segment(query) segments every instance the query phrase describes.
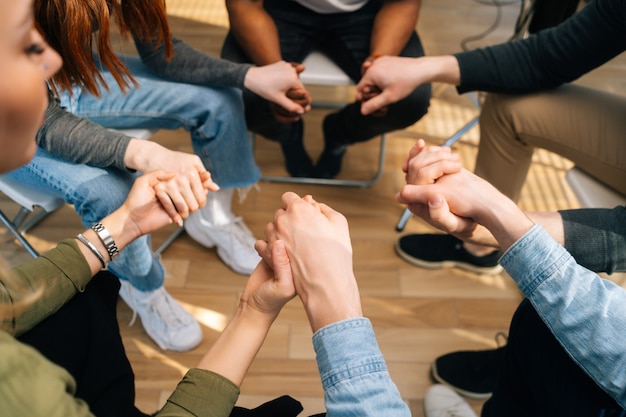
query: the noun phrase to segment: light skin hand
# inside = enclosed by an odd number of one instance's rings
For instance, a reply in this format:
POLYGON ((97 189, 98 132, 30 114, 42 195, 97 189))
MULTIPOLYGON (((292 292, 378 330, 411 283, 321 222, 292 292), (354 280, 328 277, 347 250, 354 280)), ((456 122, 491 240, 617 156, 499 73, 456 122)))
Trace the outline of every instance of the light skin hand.
POLYGON ((386 56, 378 58, 370 65, 357 86, 357 99, 362 101, 361 108, 361 114, 367 115, 407 97, 415 88, 422 84, 437 81, 444 82, 458 86, 460 82, 460 70, 455 57, 450 56, 440 56, 413 58, 386 56), (376 94, 377 90, 381 93, 376 94))
POLYGON ((244 80, 244 86, 274 104, 274 108, 281 109, 280 115, 286 123, 296 121, 306 112, 310 110, 310 106, 311 100, 310 95, 299 79, 299 75, 304 69, 304 65, 296 63, 292 64, 284 61, 280 61, 272 64, 258 67, 251 67, 248 71, 244 80))
POLYGON ((354 275, 352 260, 352 249, 347 221, 344 216, 324 204, 318 203, 309 196, 301 199, 296 193, 288 192, 282 196, 282 208, 276 211, 275 221, 266 226, 266 241, 257 241, 256 247, 261 256, 265 259, 269 256, 269 249, 280 241, 284 243, 290 262, 295 288, 302 301, 314 332, 329 324, 352 317, 362 317, 362 313, 358 288, 354 275))
POLYGON ((405 185, 398 196, 398 201, 408 204, 411 211, 415 208, 413 204, 418 204, 415 214, 422 216, 422 211, 424 206, 428 207, 428 215, 423 218, 435 226, 462 239, 473 233, 477 225, 482 225, 488 229, 499 243, 500 248, 504 251, 532 227, 534 223, 517 205, 501 193, 485 180, 462 168, 460 172, 443 176, 436 183, 429 185, 405 185))
MULTIPOLYGON (((162 196, 165 191, 172 197, 172 202, 176 207, 176 211, 185 218, 192 212, 206 205, 206 197, 207 191, 219 191, 219 186, 213 182, 210 175, 197 155, 184 152, 173 151, 154 142, 137 139, 132 139, 129 144, 125 156, 125 163, 127 167, 144 173, 159 170, 177 173, 170 180, 169 184, 158 184, 162 196)), ((181 223, 179 218, 176 223, 181 223)), ((171 208, 170 213, 174 214, 171 208)))
MULTIPOLYGON (((162 199, 158 194, 157 188, 161 183, 170 181, 176 174, 162 171, 154 171, 136 179, 125 202, 116 210, 101 220, 102 225, 108 229, 120 251, 138 237, 152 232, 173 222, 172 215, 164 207, 162 199)), ((100 270, 101 265, 98 259, 83 245, 79 243, 79 248, 84 255, 94 273, 100 270)), ((86 238, 99 248, 106 258, 106 250, 93 230, 89 229, 82 233, 86 238)), ((169 196, 164 197, 169 200, 169 196)))
POLYGON ((411 148, 407 157, 404 161, 402 167, 407 184, 420 185, 431 184, 437 181, 443 175, 459 172, 462 168, 460 157, 457 153, 452 153, 451 148, 442 146, 427 146, 423 139, 419 139, 417 143, 411 148))
POLYGON ((291 274, 288 256, 283 245, 279 241, 271 250, 271 264, 261 261, 248 280, 241 297, 239 307, 234 317, 199 363, 197 367, 215 372, 227 378, 240 387, 249 367, 265 339, 272 324, 282 308, 286 303, 295 297, 295 290, 291 274))

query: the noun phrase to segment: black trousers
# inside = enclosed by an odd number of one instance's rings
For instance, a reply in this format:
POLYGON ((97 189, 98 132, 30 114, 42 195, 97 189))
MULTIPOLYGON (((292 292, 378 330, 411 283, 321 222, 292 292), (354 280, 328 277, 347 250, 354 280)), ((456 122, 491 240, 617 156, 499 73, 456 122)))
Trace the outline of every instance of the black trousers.
POLYGON ((544 417, 609 417, 626 416, 626 412, 590 378, 578 366, 565 351, 538 315, 528 300, 524 300, 519 306, 512 319, 505 355, 505 359, 499 382, 490 400, 485 403, 481 417, 544 417))
POLYGON ((51 361, 67 370, 75 378, 77 385, 76 396, 87 402, 92 412, 99 417, 144 417, 148 416, 135 408, 135 394, 134 375, 123 346, 116 316, 116 308, 120 284, 118 278, 107 272, 100 272, 89 283, 84 293, 79 293, 58 311, 18 338, 22 342, 32 346, 38 350, 51 361))

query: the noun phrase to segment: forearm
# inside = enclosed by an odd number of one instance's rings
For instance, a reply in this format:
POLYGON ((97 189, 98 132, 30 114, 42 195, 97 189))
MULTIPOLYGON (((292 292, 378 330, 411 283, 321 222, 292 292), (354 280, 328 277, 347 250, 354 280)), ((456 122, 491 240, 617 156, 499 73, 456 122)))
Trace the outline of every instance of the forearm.
POLYGON ((231 0, 226 2, 229 14, 230 30, 242 49, 253 63, 260 66, 275 63, 282 59, 278 32, 275 23, 269 14, 264 10, 262 1, 240 0, 231 0))
POLYGON ((174 54, 170 61, 166 60, 165 45, 154 42, 142 42, 135 38, 135 44, 143 63, 154 72, 160 76, 169 80, 204 86, 213 86, 243 88, 244 78, 250 66, 246 64, 239 64, 208 55, 191 47, 177 38, 172 38, 174 54))
POLYGON ((410 412, 400 395, 388 372, 385 361, 380 351, 370 321, 364 318, 355 318, 334 323, 319 330, 313 337, 313 342, 320 374, 325 394, 325 404, 328 417, 359 416, 382 416, 391 417, 410 416, 410 412))
POLYGON ((38 132, 36 138, 38 145, 52 154, 60 157, 68 161, 80 164, 88 164, 101 167, 113 167, 124 169, 124 157, 130 138, 121 133, 109 130, 86 119, 78 117, 64 110, 55 99, 51 96, 46 113, 44 123, 38 132))
POLYGON ((372 35, 370 43, 370 56, 383 55, 395 56, 399 55, 406 45, 417 24, 420 6, 420 0, 395 0, 384 2, 375 19, 372 30, 372 35))
POLYGON ((226 378, 237 386, 240 386, 251 364, 263 343, 275 316, 270 317, 257 311, 242 303, 235 315, 199 363, 197 368, 213 372, 226 378))
POLYGON ((57 247, 45 253, 33 260, 12 269, 10 273, 16 276, 22 288, 14 288, 15 279, 6 280, 3 275, 0 293, 1 304, 13 305, 19 313, 14 320, 7 320, 2 322, 2 329, 14 335, 19 335, 27 331, 44 319, 55 312, 78 292, 82 292, 92 277, 92 273, 89 265, 76 242, 70 238, 59 243, 57 247), (28 302, 26 298, 27 294, 37 298, 28 302), (23 306, 18 305, 23 302, 23 306))
POLYGON ((615 399, 622 406, 626 406, 626 345, 621 335, 626 325, 626 313, 623 307, 626 302, 626 290, 610 281, 602 279, 596 274, 577 264, 575 259, 560 245, 549 236, 539 225, 526 234, 503 255, 501 263, 565 349, 584 371, 615 399))

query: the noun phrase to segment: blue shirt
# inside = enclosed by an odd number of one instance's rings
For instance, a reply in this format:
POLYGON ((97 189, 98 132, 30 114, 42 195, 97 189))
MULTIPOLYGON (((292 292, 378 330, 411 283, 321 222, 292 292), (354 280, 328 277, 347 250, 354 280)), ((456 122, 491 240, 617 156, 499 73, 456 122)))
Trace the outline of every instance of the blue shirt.
POLYGON ((536 225, 505 252, 500 262, 526 297, 530 300, 539 315, 574 361, 603 389, 622 406, 626 408, 626 291, 616 284, 577 264, 575 259, 540 226, 536 225))
POLYGON ((397 388, 391 379, 384 360, 377 343, 371 323, 366 317, 344 320, 324 327, 313 334, 313 344, 317 357, 318 367, 325 394, 325 404, 328 417, 358 416, 363 417, 410 417, 411 413, 408 407, 403 401, 397 388))

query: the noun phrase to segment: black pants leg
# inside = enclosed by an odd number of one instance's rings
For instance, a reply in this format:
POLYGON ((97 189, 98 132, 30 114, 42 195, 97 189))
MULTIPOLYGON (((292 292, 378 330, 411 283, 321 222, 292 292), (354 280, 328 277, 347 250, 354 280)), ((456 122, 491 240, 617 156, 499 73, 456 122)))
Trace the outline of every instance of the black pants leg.
POLYGON ((492 398, 485 403, 482 412, 482 417, 538 417, 542 416, 583 417, 620 416, 622 411, 615 401, 610 397, 589 378, 568 355, 538 315, 528 300, 523 300, 514 315, 511 323, 504 364, 499 383, 494 391, 492 398))
POLYGON ((77 382, 77 397, 87 402, 92 412, 99 417, 146 417, 134 405, 135 395, 134 375, 123 346, 116 316, 116 307, 118 298, 119 282, 117 278, 108 272, 101 272, 95 276, 87 286, 86 291, 78 294, 57 312, 17 339, 35 348, 51 361, 67 370, 77 382))

